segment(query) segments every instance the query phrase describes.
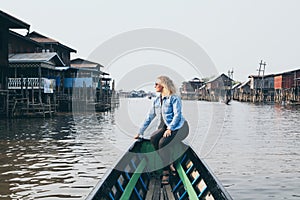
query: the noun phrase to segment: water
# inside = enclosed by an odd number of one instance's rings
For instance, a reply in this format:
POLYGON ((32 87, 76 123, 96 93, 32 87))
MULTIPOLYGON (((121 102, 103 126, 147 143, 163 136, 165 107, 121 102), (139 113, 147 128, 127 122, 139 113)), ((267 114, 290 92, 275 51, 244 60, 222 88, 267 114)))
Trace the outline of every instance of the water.
MULTIPOLYGON (((132 137, 137 132, 138 128, 149 108, 151 101, 147 99, 126 99, 120 101, 120 107, 106 113, 72 114, 59 114, 51 119, 28 119, 0 120, 0 199, 84 199, 92 188, 127 149, 133 141, 132 137)), ((186 140, 209 166, 234 199, 300 199, 300 133, 298 125, 300 113, 300 109, 275 105, 256 105, 246 103, 234 102, 230 106, 220 103, 184 101, 184 114, 190 125, 190 134, 186 140)), ((149 133, 155 128, 151 125, 149 133)))

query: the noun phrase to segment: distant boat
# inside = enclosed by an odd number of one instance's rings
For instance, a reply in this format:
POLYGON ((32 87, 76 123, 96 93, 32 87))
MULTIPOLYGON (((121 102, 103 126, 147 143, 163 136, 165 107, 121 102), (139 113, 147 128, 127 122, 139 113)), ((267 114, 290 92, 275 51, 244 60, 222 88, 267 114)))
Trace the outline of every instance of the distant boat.
POLYGON ((289 105, 297 106, 300 105, 300 101, 294 100, 289 100, 288 102, 288 106, 289 105))
POLYGON ((225 104, 229 105, 229 104, 231 100, 231 98, 226 98, 224 102, 225 104))
POLYGON ((230 101, 231 103, 231 98, 229 97, 230 98, 226 97, 225 99, 221 98, 219 102, 221 103, 225 103, 225 104, 229 105, 230 101))
POLYGON ((206 164, 200 159, 190 146, 184 144, 176 146, 176 148, 186 149, 174 165, 176 169, 176 174, 171 176, 170 183, 169 185, 162 185, 160 180, 161 170, 148 170, 151 169, 155 169, 161 162, 159 155, 155 152, 153 147, 149 140, 142 139, 135 142, 123 156, 113 169, 109 170, 106 174, 93 189, 87 198, 87 200, 107 200, 105 199, 115 200, 119 199, 124 200, 133 200, 137 199, 142 200, 151 200, 178 199, 182 200, 193 199, 204 199, 227 200, 233 199, 213 174, 206 164))

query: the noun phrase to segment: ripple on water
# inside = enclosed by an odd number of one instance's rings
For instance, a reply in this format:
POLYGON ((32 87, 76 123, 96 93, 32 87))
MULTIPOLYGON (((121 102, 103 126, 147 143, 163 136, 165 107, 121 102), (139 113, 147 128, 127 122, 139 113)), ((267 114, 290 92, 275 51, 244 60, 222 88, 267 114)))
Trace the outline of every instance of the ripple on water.
MULTIPOLYGON (((50 119, 19 119, 6 125, 4 121, 0 121, 0 198, 13 199, 83 199, 90 192, 92 188, 115 162, 132 141, 130 133, 125 134, 118 129, 115 112, 73 116, 66 114, 62 114, 50 119)), ((281 107, 277 108, 271 105, 257 105, 234 102, 229 106, 217 103, 201 102, 193 103, 184 100, 185 113, 190 125, 191 133, 187 139, 194 149, 201 156, 205 155, 204 159, 215 174, 225 186, 234 199, 299 199, 300 178, 299 174, 300 136, 298 124, 300 111, 281 107), (196 109, 197 113, 193 113, 196 109)), ((141 122, 148 110, 145 106, 145 100, 135 100, 131 105, 138 111, 131 115, 134 125, 141 122)))

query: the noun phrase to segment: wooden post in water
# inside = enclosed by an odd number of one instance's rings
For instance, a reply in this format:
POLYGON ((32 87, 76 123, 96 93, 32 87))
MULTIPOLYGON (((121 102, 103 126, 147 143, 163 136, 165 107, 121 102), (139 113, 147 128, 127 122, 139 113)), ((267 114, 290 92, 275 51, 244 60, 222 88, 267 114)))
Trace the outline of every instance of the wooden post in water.
POLYGON ((38 92, 39 98, 38 96, 39 100, 39 103, 42 104, 41 89, 42 84, 41 86, 42 79, 41 76, 42 76, 41 73, 41 67, 40 65, 38 69, 39 77, 39 87, 38 92))
POLYGON ((94 97, 93 92, 93 87, 92 86, 88 89, 90 89, 89 92, 89 98, 93 103, 94 98, 92 97, 94 97))
MULTIPOLYGON (((24 93, 23 95, 24 91, 23 92, 24 81, 23 74, 21 74, 21 98, 23 99, 24 97, 24 93)), ((24 100, 22 100, 22 101, 23 101, 24 100)))
POLYGON ((26 78, 25 85, 25 91, 26 103, 26 107, 27 113, 29 110, 29 101, 30 103, 29 98, 28 83, 29 80, 27 76, 26 78))
MULTIPOLYGON (((72 98, 70 98, 70 88, 67 89, 68 93, 67 91, 68 96, 67 97, 68 111, 71 111, 71 102, 72 98)), ((73 90, 74 90, 74 89, 73 88, 73 90)))
MULTIPOLYGON (((9 90, 7 90, 6 101, 6 115, 8 119, 9 116, 9 90)), ((7 84, 7 81, 6 82, 7 84)))
POLYGON ((98 96, 97 101, 97 102, 101 107, 103 103, 102 97, 103 95, 102 78, 100 78, 99 83, 99 90, 97 96, 98 96))
POLYGON ((85 81, 83 81, 82 94, 82 98, 85 103, 83 104, 84 106, 84 110, 86 113, 88 104, 87 97, 87 89, 85 81))
POLYGON ((49 113, 50 118, 51 116, 51 98, 49 94, 47 94, 47 103, 49 107, 49 111, 48 109, 49 113))
POLYGON ((32 83, 31 87, 32 99, 32 104, 34 104, 34 87, 32 83))
POLYGON ((56 93, 54 91, 53 95, 54 107, 54 112, 58 111, 57 110, 56 105, 57 102, 56 101, 56 93))

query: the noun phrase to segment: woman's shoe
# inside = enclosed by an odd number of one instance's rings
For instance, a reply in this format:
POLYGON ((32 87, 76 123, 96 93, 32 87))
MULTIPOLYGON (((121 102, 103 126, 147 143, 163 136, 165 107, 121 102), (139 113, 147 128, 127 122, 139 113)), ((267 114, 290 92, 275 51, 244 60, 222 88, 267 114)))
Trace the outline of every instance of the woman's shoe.
POLYGON ((169 171, 163 171, 162 179, 161 184, 164 185, 168 185, 169 183, 169 174, 170 176, 169 171))
POLYGON ((169 183, 169 175, 163 175, 162 178, 161 184, 164 185, 168 185, 169 183))

